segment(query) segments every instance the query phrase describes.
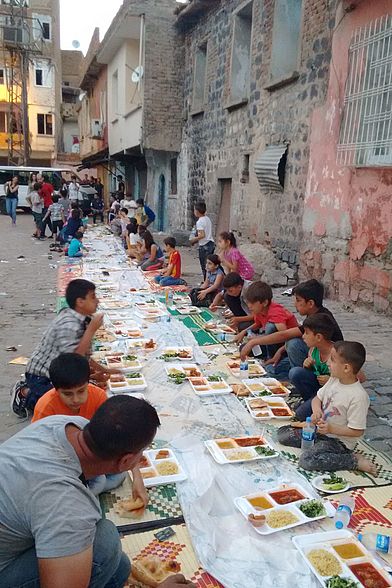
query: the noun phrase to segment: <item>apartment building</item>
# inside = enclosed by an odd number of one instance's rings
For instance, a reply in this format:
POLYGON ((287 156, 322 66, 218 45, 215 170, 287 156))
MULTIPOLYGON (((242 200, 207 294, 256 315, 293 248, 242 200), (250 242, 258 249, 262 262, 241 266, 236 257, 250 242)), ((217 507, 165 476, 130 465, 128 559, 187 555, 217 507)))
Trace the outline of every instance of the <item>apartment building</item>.
POLYGON ((153 0, 126 0, 115 17, 100 46, 96 60, 107 67, 108 141, 112 183, 112 190, 116 188, 115 178, 119 173, 125 178, 127 190, 136 198, 144 196, 157 212, 156 228, 163 230, 169 226, 170 209, 177 206, 177 189, 174 171, 181 142, 182 112, 183 47, 179 40, 174 11, 177 5, 176 0, 162 0, 158 3, 153 0))
POLYGON ((80 91, 79 87, 81 66, 83 59, 83 54, 81 51, 69 50, 61 50, 62 66, 62 94, 61 111, 62 135, 59 142, 59 150, 57 154, 57 163, 63 165, 79 165, 80 161, 80 140, 78 118, 78 110, 80 91))
POLYGON ((60 8, 58 0, 2 0, 0 4, 0 27, 1 31, 0 48, 0 119, 0 161, 6 163, 11 156, 15 163, 23 161, 23 151, 32 164, 41 165, 50 165, 61 145, 61 116, 60 112, 61 96, 60 8), (27 103, 24 121, 22 103, 27 103), (29 134, 24 132, 28 122, 29 134), (27 95, 22 98, 23 90, 27 95))

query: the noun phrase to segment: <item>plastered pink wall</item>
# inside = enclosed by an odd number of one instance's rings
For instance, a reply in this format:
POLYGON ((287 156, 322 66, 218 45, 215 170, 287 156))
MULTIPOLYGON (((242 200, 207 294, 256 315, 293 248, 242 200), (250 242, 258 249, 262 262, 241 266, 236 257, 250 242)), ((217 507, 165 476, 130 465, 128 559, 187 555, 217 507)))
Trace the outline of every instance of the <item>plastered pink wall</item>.
POLYGON ((355 1, 357 8, 344 16, 343 8, 347 3, 340 5, 337 15, 333 43, 332 62, 327 99, 323 106, 314 111, 312 118, 309 168, 305 198, 305 207, 303 219, 304 241, 301 251, 301 272, 304 277, 314 277, 324 280, 331 294, 343 299, 374 305, 376 309, 392 312, 392 299, 390 295, 392 268, 391 258, 392 244, 392 168, 356 168, 342 167, 336 163, 337 146, 343 107, 345 84, 348 71, 348 51, 352 35, 356 28, 363 26, 381 16, 391 12, 392 4, 390 0, 355 1))

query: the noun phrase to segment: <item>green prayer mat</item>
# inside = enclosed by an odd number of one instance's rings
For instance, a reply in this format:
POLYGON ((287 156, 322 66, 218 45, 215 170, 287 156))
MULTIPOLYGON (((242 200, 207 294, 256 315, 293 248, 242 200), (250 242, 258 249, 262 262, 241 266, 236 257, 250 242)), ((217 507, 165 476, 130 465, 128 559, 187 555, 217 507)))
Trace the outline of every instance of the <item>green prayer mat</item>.
POLYGON ((193 334, 199 346, 215 345, 221 343, 218 337, 214 334, 205 329, 205 323, 209 322, 216 319, 215 315, 211 313, 208 309, 202 310, 201 314, 191 315, 182 315, 175 310, 176 309, 168 308, 170 314, 183 323, 193 334))

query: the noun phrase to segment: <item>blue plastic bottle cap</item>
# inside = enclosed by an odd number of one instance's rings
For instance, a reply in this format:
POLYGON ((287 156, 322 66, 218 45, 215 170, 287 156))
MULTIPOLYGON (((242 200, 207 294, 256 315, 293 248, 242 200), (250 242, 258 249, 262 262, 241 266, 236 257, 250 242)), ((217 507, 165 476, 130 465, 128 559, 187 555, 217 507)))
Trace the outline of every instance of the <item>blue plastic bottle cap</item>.
POLYGON ((358 533, 357 537, 360 542, 362 542, 363 537, 362 533, 358 533))
POLYGON ((335 527, 339 530, 343 529, 343 525, 344 526, 342 521, 336 521, 335 523, 335 527))
POLYGON ((311 417, 306 417, 306 422, 311 422, 311 417))

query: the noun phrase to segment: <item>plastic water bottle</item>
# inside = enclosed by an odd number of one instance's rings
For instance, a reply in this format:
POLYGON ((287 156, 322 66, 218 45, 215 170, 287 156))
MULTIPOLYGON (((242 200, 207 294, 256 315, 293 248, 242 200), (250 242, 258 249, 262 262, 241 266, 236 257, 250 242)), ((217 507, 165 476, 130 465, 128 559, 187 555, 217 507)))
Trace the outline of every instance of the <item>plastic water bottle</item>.
POLYGON ((335 529, 342 530, 348 526, 355 507, 355 500, 349 497, 345 498, 340 502, 335 514, 334 519, 335 529))
POLYGON ((313 447, 315 440, 315 427, 311 421, 311 417, 306 417, 306 425, 302 428, 301 445, 301 450, 309 449, 313 447))
POLYGON ((378 551, 384 554, 392 553, 392 537, 388 535, 379 534, 375 533, 369 533, 367 532, 363 534, 359 532, 358 537, 359 540, 365 547, 371 551, 378 551))
POLYGON ((174 298, 174 294, 172 290, 169 290, 167 302, 168 307, 171 308, 173 305, 174 298))
POLYGON ((241 380, 248 379, 249 371, 249 365, 247 360, 243 360, 245 361, 241 361, 240 366, 240 378, 241 380))

